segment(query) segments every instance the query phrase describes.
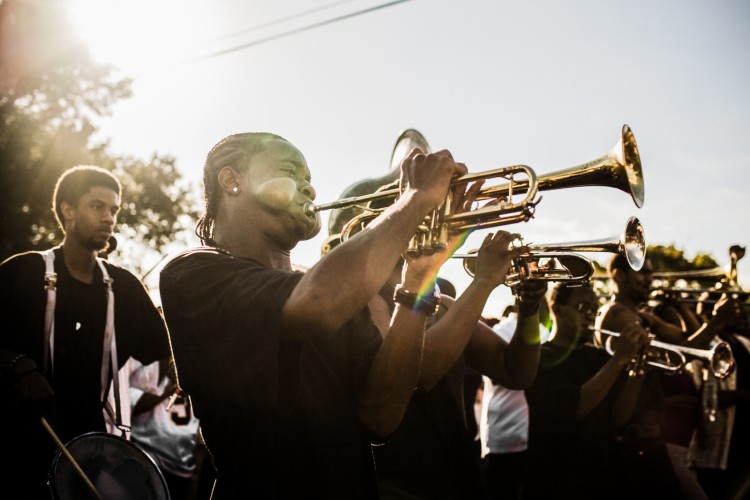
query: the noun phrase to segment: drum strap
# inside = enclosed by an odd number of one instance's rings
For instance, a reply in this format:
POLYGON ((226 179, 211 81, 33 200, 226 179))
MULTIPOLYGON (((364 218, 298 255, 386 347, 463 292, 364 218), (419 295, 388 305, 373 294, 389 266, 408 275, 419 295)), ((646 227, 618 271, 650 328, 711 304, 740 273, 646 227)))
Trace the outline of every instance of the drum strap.
MULTIPOLYGON (((105 407, 112 416, 116 426, 125 434, 126 428, 122 421, 120 384, 114 319, 114 294, 112 286, 113 280, 110 276, 102 259, 97 257, 96 261, 102 273, 107 295, 107 307, 100 378, 100 400, 105 402, 105 407), (105 400, 110 378, 111 373, 114 390, 115 409, 111 407, 105 400)), ((47 300, 45 312, 44 366, 46 372, 48 365, 54 373, 54 321, 56 301, 56 289, 57 275, 54 270, 54 248, 41 253, 45 262, 45 288, 47 292, 47 300)))

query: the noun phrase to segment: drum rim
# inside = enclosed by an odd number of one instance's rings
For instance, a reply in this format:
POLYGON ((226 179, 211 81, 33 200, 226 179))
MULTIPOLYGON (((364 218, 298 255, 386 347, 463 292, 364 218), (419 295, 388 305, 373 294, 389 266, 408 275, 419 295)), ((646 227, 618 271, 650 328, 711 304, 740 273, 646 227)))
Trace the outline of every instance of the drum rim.
MULTIPOLYGON (((65 443, 65 448, 69 449, 74 443, 83 439, 95 437, 100 438, 105 438, 127 443, 137 450, 153 467, 163 487, 167 500, 171 500, 171 497, 167 482, 161 470, 153 457, 139 446, 126 438, 105 432, 101 432, 93 431, 75 436, 65 443)), ((61 456, 63 456, 63 452, 57 449, 48 473, 47 486, 54 495, 53 484, 54 472, 61 456)))

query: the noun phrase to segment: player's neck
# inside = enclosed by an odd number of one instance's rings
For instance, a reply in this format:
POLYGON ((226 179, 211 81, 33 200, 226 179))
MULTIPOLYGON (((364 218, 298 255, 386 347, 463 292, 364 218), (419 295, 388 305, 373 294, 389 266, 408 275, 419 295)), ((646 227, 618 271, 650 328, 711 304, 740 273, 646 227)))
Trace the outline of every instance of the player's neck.
POLYGON ((66 239, 62 245, 64 262, 71 276, 80 281, 89 284, 93 282, 96 262, 96 251, 84 247, 66 239))
POLYGON ((640 304, 639 302, 635 301, 628 297, 624 294, 615 294, 613 302, 634 311, 638 311, 640 304))

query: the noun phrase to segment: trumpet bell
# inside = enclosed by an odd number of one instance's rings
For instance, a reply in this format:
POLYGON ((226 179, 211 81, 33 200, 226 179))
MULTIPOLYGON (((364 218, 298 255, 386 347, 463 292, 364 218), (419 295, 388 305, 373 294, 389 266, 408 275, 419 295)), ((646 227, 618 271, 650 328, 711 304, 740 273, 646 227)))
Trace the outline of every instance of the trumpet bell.
POLYGON ((718 342, 712 349, 712 354, 710 357, 710 369, 715 376, 720 379, 724 379, 731 374, 735 367, 735 363, 732 351, 729 345, 725 342, 718 342))
MULTIPOLYGON (((641 208, 645 200, 645 191, 642 166, 637 144, 633 132, 626 123, 622 128, 620 138, 614 147, 604 155, 592 161, 579 165, 556 171, 537 177, 538 191, 562 189, 573 187, 592 186, 612 187, 630 194, 636 206, 641 208)), ((499 186, 486 191, 487 197, 502 197, 508 193, 510 186, 499 186)), ((525 187, 521 185, 516 185, 511 188, 517 192, 525 187)))
POLYGON ((622 240, 622 248, 628 262, 633 270, 638 271, 641 269, 645 261, 646 253, 646 243, 644 230, 639 220, 635 217, 630 217, 626 225, 622 240))

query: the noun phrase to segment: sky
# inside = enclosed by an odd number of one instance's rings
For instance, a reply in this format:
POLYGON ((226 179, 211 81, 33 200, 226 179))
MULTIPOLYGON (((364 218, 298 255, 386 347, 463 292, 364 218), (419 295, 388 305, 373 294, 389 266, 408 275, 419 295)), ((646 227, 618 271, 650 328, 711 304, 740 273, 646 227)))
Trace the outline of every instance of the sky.
MULTIPOLYGON (((697 1, 693 0, 570 1, 434 0, 387 1, 239 0, 143 0, 131 2, 75 0, 72 14, 100 61, 116 64, 125 75, 135 76, 132 98, 116 103, 112 115, 101 122, 100 136, 109 138, 114 152, 148 158, 153 152, 176 157, 178 168, 199 190, 205 153, 222 137, 236 132, 265 131, 280 134, 304 152, 320 202, 334 201, 349 184, 387 172, 395 140, 406 127, 420 130, 434 150, 446 148, 473 173, 516 164, 530 165, 538 176, 598 159, 614 146, 625 123, 632 128, 640 151, 645 182, 645 205, 639 210, 627 194, 609 187, 581 187, 543 192, 533 220, 500 228, 522 234, 527 243, 575 242, 619 236, 631 215, 640 218, 649 244, 674 245, 692 259, 697 253, 709 253, 723 266, 728 265, 730 244, 750 245, 750 119, 750 3, 742 0, 697 1)), ((309 266, 317 262, 326 231, 292 252, 294 262, 309 266)), ((445 265, 440 273, 462 291, 471 281, 456 258, 445 265)), ((502 286, 489 300, 484 314, 497 317, 512 297, 502 286)), ((739 277, 744 289, 750 287, 750 257, 739 262, 739 277)), ((472 234, 461 251, 478 247, 487 230, 472 234)), ((588 254, 603 264, 609 254, 588 254)))

